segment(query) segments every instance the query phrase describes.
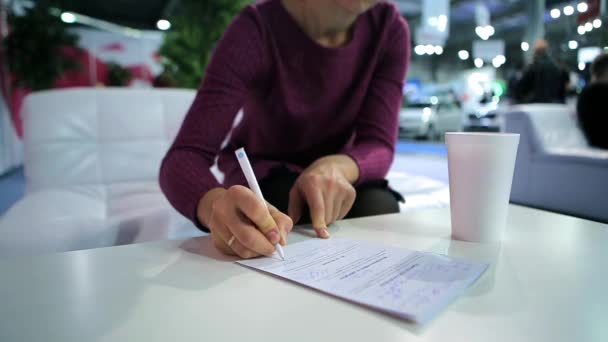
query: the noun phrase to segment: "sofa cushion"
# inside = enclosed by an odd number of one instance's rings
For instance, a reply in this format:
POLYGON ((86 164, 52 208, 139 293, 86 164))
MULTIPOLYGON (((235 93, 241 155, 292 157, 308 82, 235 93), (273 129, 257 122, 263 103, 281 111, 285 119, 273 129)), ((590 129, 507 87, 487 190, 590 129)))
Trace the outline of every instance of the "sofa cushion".
POLYGON ((128 89, 110 88, 98 89, 77 88, 65 90, 52 90, 35 93, 27 97, 23 108, 26 176, 28 192, 70 185, 103 185, 144 181, 156 182, 160 163, 181 124, 183 118, 195 96, 195 91, 174 89, 128 89))
POLYGON ((575 149, 588 149, 589 147, 585 138, 578 126, 574 110, 570 107, 557 104, 530 104, 526 105, 513 106, 509 112, 519 112, 526 113, 526 117, 530 120, 535 136, 538 140, 538 147, 541 152, 551 153, 556 150, 575 149))

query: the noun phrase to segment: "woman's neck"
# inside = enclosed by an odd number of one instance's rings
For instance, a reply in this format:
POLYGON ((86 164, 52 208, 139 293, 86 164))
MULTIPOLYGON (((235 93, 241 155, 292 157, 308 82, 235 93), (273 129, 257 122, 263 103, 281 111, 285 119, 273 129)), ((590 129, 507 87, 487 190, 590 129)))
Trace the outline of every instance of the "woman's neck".
POLYGON ((287 11, 308 35, 314 40, 323 46, 333 48, 344 46, 350 41, 350 37, 351 29, 357 18, 356 14, 350 13, 337 6, 333 1, 325 0, 280 0, 287 11))

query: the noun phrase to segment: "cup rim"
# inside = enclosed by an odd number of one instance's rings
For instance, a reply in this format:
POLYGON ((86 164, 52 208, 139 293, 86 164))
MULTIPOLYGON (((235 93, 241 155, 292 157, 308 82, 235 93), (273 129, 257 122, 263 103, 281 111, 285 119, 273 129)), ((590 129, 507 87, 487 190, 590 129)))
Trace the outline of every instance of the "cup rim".
POLYGON ((446 136, 492 136, 497 137, 495 136, 504 137, 517 137, 521 135, 518 133, 512 133, 494 132, 496 133, 490 132, 445 132, 446 136))

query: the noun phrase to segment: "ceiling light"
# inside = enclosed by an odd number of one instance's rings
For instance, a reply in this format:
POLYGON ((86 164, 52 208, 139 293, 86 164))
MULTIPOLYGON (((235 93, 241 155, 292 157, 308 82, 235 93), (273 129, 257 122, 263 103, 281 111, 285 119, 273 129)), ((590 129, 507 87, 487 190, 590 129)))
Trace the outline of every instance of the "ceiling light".
POLYGON ((435 52, 435 47, 432 45, 425 45, 424 48, 425 53, 428 55, 433 55, 435 52))
POLYGON ((434 53, 438 55, 442 55, 444 51, 443 47, 441 46, 435 46, 434 49, 434 53))
POLYGON ((77 21, 76 17, 73 13, 67 12, 63 12, 60 17, 63 22, 66 23, 74 23, 77 21))
POLYGON ((469 52, 465 50, 460 50, 458 53, 459 58, 462 60, 468 60, 470 56, 469 57, 469 52))
POLYGON ((595 19, 593 22, 593 27, 596 28, 600 28, 602 25, 602 20, 600 19, 595 19))
POLYGON ((526 52, 529 51, 530 45, 529 47, 529 43, 525 42, 523 42, 522 41, 521 46, 522 51, 526 52))
POLYGON ((580 34, 578 35, 583 35, 587 32, 585 26, 581 25, 579 27, 578 25, 577 32, 580 34))
POLYGON ((565 6, 563 10, 564 15, 569 16, 573 15, 575 11, 574 7, 569 5, 567 6, 565 6))
POLYGON ((168 20, 162 19, 161 19, 157 21, 156 25, 158 29, 163 31, 168 30, 171 28, 171 24, 168 20))
POLYGON ((550 11, 550 14, 553 19, 556 19, 560 17, 561 15, 561 11, 559 9, 555 8, 550 11))
POLYGON ((476 58, 474 61, 475 66, 478 68, 479 68, 483 67, 484 63, 482 59, 480 58, 476 58))
POLYGON ((573 40, 571 40, 570 42, 569 40, 568 47, 572 50, 574 50, 578 48, 578 42, 573 40))
POLYGON ((584 71, 586 67, 586 64, 584 62, 580 62, 578 66, 578 67, 580 71, 584 71))
POLYGON ((425 49, 424 45, 417 45, 414 50, 417 55, 421 55, 420 56, 425 54, 425 49))
POLYGON ((585 29, 587 32, 591 32, 593 29, 593 24, 589 22, 584 25, 585 29))
POLYGON ((506 63, 506 57, 503 55, 498 55, 492 60, 492 64, 495 68, 499 68, 500 67, 504 64, 506 63))
POLYGON ((578 4, 577 7, 578 12, 583 13, 587 11, 588 10, 588 6, 586 2, 582 2, 578 4))
POLYGON ((489 25, 485 26, 477 26, 475 29, 476 34, 483 40, 487 40, 492 36, 495 34, 495 29, 492 25, 489 25))

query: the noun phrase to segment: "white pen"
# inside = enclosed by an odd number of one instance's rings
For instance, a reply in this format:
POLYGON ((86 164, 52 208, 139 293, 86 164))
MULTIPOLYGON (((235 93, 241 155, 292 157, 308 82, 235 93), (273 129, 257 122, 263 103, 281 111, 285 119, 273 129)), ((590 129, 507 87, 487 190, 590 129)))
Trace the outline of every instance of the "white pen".
MULTIPOLYGON (((241 148, 237 150, 236 149, 235 154, 240 166, 245 176, 247 181, 250 188, 255 194, 259 199, 261 199, 265 206, 268 208, 258 183, 251 165, 244 148, 241 148)), ((284 252, 280 244, 278 242, 275 246, 276 251, 281 258, 281 259, 285 260, 284 252)))

